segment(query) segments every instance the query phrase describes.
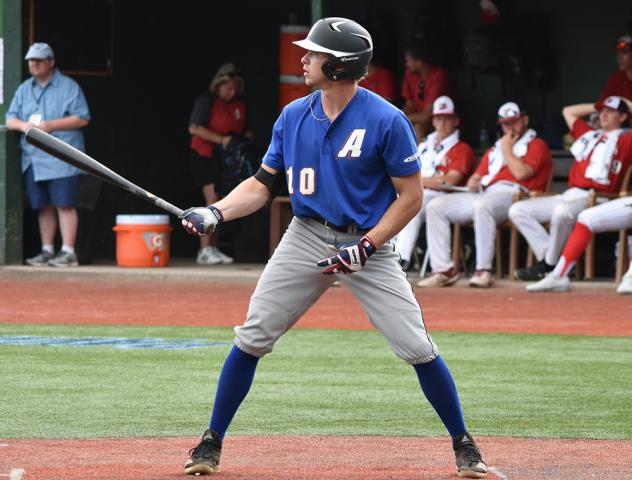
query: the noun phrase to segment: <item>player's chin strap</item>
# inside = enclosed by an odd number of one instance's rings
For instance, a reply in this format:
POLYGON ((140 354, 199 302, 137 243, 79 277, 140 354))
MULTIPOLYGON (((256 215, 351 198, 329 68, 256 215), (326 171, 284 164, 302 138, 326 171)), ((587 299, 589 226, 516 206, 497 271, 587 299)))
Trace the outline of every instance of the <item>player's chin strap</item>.
POLYGON ((342 248, 337 255, 318 262, 318 267, 325 267, 322 272, 323 274, 332 275, 330 274, 343 273, 347 274, 360 271, 364 266, 369 258, 377 249, 369 237, 363 236, 357 244, 342 248))

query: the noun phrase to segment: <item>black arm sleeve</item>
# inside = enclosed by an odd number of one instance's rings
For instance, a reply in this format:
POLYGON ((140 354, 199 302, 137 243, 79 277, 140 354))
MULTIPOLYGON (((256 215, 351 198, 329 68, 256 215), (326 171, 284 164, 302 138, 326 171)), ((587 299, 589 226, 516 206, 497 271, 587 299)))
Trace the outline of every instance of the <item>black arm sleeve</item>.
POLYGON ((276 174, 272 174, 260 167, 258 171, 254 174, 254 178, 261 183, 270 189, 271 195, 269 202, 271 202, 274 198, 282 193, 287 191, 287 186, 284 175, 281 175, 278 171, 276 174))
POLYGON ((208 93, 204 93, 196 99, 189 121, 189 126, 193 125, 197 125, 205 127, 208 127, 213 103, 215 98, 208 93))

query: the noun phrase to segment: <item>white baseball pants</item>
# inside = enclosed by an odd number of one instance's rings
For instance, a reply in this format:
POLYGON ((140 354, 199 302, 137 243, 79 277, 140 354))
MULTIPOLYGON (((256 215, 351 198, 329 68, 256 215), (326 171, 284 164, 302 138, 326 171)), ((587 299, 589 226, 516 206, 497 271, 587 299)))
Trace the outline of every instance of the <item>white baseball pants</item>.
POLYGON ((429 202, 438 197, 446 195, 448 193, 431 189, 424 189, 424 193, 423 206, 416 216, 409 222, 396 237, 394 242, 396 252, 400 254, 401 259, 411 262, 412 254, 417 243, 420 232, 421 226, 425 222, 427 206, 429 202))
POLYGON ((580 213, 577 221, 583 223, 594 233, 632 228, 632 196, 628 196, 606 202, 602 204, 585 210, 580 213))
POLYGON ((491 269, 495 251, 496 225, 507 220, 509 207, 512 203, 514 193, 522 189, 521 185, 511 182, 499 182, 489 187, 482 193, 454 193, 434 199, 427 207, 427 238, 429 246, 431 267, 434 272, 442 272, 448 270, 454 266, 451 254, 451 236, 450 223, 463 224, 472 221, 474 226, 476 257, 476 270, 482 270, 491 269))
POLYGON ((548 265, 556 265, 563 248, 571 233, 580 212, 588 207, 588 200, 590 191, 578 188, 570 188, 561 194, 557 195, 534 198, 521 201, 514 204, 509 210, 509 218, 527 241, 538 261, 545 260, 548 265), (550 221, 550 227, 549 231, 542 225, 550 221))

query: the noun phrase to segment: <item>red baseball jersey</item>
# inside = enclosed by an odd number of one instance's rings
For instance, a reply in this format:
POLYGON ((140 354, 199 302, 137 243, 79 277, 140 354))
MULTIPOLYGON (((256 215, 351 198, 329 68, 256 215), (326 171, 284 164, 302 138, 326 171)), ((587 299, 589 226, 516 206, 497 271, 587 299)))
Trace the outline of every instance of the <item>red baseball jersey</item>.
POLYGON ((394 103, 398 98, 397 84, 395 77, 391 71, 383 67, 375 65, 373 68, 374 69, 372 74, 362 79, 359 83, 360 86, 369 90, 394 103))
POLYGON ((619 70, 609 77, 602 91, 599 101, 602 101, 609 96, 620 96, 632 100, 632 80, 628 78, 626 72, 619 70))
MULTIPOLYGON (((490 185, 502 180, 518 183, 531 191, 544 191, 553 166, 551 154, 547 144, 542 139, 535 137, 528 145, 526 154, 522 159, 533 169, 534 173, 528 180, 519 181, 512 175, 507 164, 503 165, 498 173, 489 184, 490 185)), ((476 171, 478 175, 484 176, 488 174, 489 154, 492 150, 491 146, 485 153, 476 171)))
MULTIPOLYGON (((239 99, 234 99, 229 102, 225 102, 217 98, 213 99, 210 96, 202 95, 196 102, 193 113, 191 117, 190 124, 195 124, 203 126, 220 135, 226 135, 230 133, 236 133, 240 134, 244 131, 246 119, 246 108, 244 102, 239 99)), ((214 147, 213 143, 196 136, 192 136, 191 143, 191 148, 197 152, 200 156, 211 157, 214 147)))
POLYGON ((435 169, 445 175, 451 170, 458 171, 463 175, 463 179, 460 183, 460 185, 464 185, 474 169, 475 163, 475 156, 473 151, 469 145, 463 141, 459 141, 446 153, 440 165, 435 169))
MULTIPOLYGON (((610 184, 604 185, 596 182, 584 176, 589 165, 592 153, 585 159, 581 161, 574 161, 569 174, 568 185, 571 187, 576 187, 588 189, 592 189, 603 192, 618 192, 620 188, 623 177, 629 165, 632 164, 632 131, 620 136, 617 143, 617 147, 612 160, 608 177, 610 184)), ((576 139, 593 129, 583 119, 577 119, 572 126, 571 135, 576 139)))
POLYGON ((406 70, 405 76, 402 88, 402 97, 406 100, 412 100, 417 111, 422 111, 426 105, 433 103, 435 99, 442 95, 446 95, 453 98, 453 87, 448 72, 443 68, 435 68, 424 81, 420 73, 414 73, 409 70, 406 70))

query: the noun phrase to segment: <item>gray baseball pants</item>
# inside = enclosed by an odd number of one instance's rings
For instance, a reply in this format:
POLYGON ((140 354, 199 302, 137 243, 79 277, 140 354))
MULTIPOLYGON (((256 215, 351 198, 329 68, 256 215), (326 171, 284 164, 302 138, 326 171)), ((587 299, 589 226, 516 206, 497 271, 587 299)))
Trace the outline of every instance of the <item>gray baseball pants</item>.
POLYGON ((361 271, 351 274, 324 275, 316 264, 321 260, 334 255, 341 246, 357 243, 362 235, 337 232, 311 219, 300 219, 295 216, 261 276, 251 299, 245 325, 235 328, 236 337, 235 344, 246 353, 259 357, 271 352, 277 339, 293 326, 304 313, 314 304, 336 279, 340 279, 356 298, 373 326, 382 333, 388 343, 397 356, 410 364, 428 363, 439 355, 438 350, 425 328, 422 313, 411 286, 398 263, 399 257, 390 242, 379 248, 368 260, 366 265, 361 271))

